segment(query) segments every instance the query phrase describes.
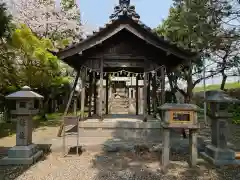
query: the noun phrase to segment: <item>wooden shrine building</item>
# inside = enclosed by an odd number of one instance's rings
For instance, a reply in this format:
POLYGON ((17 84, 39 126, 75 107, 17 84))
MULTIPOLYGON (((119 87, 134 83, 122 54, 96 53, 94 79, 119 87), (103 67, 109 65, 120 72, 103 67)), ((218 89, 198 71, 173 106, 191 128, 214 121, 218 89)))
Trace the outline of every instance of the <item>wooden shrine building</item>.
POLYGON ((97 115, 101 118, 103 118, 105 114, 109 114, 109 98, 111 98, 109 94, 109 87, 110 81, 109 75, 113 72, 121 72, 118 76, 128 76, 130 71, 131 76, 135 76, 134 97, 135 114, 139 116, 139 106, 143 106, 143 110, 142 114, 145 121, 147 120, 147 116, 152 113, 151 109, 156 109, 156 90, 157 92, 156 83, 160 83, 161 90, 160 101, 163 105, 164 99, 165 71, 173 69, 184 63, 190 59, 196 58, 197 54, 180 48, 163 37, 158 36, 155 32, 141 22, 140 17, 135 11, 135 7, 130 4, 130 0, 119 0, 119 5, 114 8, 114 12, 110 17, 110 21, 105 26, 100 28, 91 35, 84 39, 80 42, 64 49, 60 50, 57 54, 58 57, 79 72, 83 86, 81 94, 81 107, 84 111, 84 102, 88 101, 89 107, 89 116, 97 115), (139 92, 139 81, 142 80, 143 90, 142 97, 143 103, 140 103, 139 92), (89 83, 88 97, 85 97, 85 83, 87 79, 89 83))

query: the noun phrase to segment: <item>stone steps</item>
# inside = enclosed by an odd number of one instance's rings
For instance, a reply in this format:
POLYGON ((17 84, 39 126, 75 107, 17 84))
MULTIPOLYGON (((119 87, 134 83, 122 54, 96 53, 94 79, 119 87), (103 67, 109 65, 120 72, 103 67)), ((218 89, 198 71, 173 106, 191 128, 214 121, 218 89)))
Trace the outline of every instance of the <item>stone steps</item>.
POLYGON ((128 114, 129 110, 129 100, 126 98, 121 97, 117 98, 114 98, 111 103, 110 108, 110 113, 113 114, 128 114))

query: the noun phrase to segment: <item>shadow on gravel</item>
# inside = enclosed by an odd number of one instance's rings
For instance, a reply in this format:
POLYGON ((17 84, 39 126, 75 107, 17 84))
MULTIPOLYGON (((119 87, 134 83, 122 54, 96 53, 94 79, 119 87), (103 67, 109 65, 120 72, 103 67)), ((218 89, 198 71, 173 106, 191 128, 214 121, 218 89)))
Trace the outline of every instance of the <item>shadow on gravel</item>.
MULTIPOLYGON (((196 180, 200 179, 207 180, 233 180, 239 177, 240 169, 236 167, 232 168, 231 167, 225 168, 217 168, 202 160, 198 164, 196 168, 190 168, 188 164, 188 149, 176 149, 172 148, 170 154, 170 164, 168 170, 164 173, 162 172, 161 159, 161 149, 156 150, 152 150, 148 145, 132 145, 132 148, 127 150, 123 148, 110 148, 110 150, 103 148, 102 152, 96 155, 92 163, 94 168, 96 168, 99 172, 95 179, 98 180, 114 180, 112 179, 127 180, 134 179, 141 180, 149 179, 154 180, 154 179, 169 180, 196 180)), ((120 128, 115 132, 119 135, 120 128)), ((115 137, 114 133, 111 137, 115 137)), ((179 143, 181 143, 180 138, 179 139, 179 143)))
MULTIPOLYGON (((39 161, 43 161, 46 160, 47 156, 51 153, 51 144, 38 144, 39 149, 43 151, 43 155, 38 161, 31 165, 14 165, 0 166, 0 180, 15 180, 15 179, 26 171, 33 165, 39 162, 39 161)), ((8 151, 5 151, 5 156, 7 152, 8 151)))

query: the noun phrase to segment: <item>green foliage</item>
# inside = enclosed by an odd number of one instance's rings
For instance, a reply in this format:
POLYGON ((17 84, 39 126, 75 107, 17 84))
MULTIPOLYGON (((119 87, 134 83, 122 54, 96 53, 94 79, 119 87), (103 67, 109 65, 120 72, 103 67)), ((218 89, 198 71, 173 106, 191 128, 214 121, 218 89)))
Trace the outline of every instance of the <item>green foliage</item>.
POLYGON ((13 50, 8 44, 8 38, 10 35, 12 31, 13 26, 11 20, 12 22, 12 17, 8 14, 7 9, 5 3, 0 3, 0 22, 1 26, 0 31, 0 77, 0 94, 4 94, 7 90, 6 88, 11 85, 14 84, 15 86, 17 78, 16 75, 16 70, 14 66, 14 62, 15 54, 13 50))
POLYGON ((203 0, 204 1, 192 0, 190 4, 188 0, 184 0, 182 1, 175 1, 174 6, 170 8, 169 14, 168 18, 164 21, 162 25, 157 28, 157 32, 168 37, 169 39, 183 47, 192 49, 201 50, 207 46, 208 46, 213 37, 212 37, 214 33, 219 26, 219 23, 215 22, 213 23, 212 19, 213 19, 211 12, 209 10, 208 5, 209 1, 203 0))
POLYGON ((71 9, 72 8, 76 5, 75 2, 75 0, 61 0, 61 3, 64 9, 67 10, 71 9))
POLYGON ((66 76, 68 77, 63 77, 59 76, 55 78, 52 83, 52 86, 59 87, 66 84, 70 84, 69 83, 71 79, 71 77, 66 76))
POLYGON ((233 117, 232 122, 233 124, 240 125, 240 105, 238 104, 233 104, 231 105, 230 105, 228 109, 231 114, 232 112, 233 117))
POLYGON ((42 61, 43 63, 45 62, 49 62, 52 66, 54 63, 56 64, 57 57, 52 55, 48 50, 54 50, 54 47, 50 39, 44 38, 40 39, 34 35, 32 31, 25 25, 21 25, 19 29, 18 27, 12 35, 12 45, 17 48, 21 50, 26 56, 32 59, 38 59, 42 61))
POLYGON ((21 67, 20 75, 22 78, 22 83, 30 85, 32 87, 38 87, 42 86, 46 87, 50 85, 52 81, 59 72, 59 65, 57 57, 47 50, 53 50, 54 47, 50 39, 44 38, 40 39, 34 35, 32 31, 25 25, 22 25, 14 31, 12 35, 12 40, 11 42, 12 46, 19 50, 19 54, 21 55, 21 60, 19 64, 21 67))

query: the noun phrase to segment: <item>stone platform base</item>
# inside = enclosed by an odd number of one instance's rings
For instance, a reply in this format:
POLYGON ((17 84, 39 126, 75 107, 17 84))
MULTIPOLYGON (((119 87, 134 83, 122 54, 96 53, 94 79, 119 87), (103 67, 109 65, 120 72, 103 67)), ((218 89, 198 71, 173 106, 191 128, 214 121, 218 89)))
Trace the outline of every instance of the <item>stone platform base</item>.
POLYGON ((204 159, 217 166, 231 165, 240 164, 235 158, 235 152, 233 150, 229 149, 220 149, 215 147, 211 145, 207 145, 205 149, 205 152, 200 152, 200 154, 204 159))
POLYGON ((43 155, 43 151, 39 151, 37 147, 37 145, 33 144, 26 146, 15 146, 13 147, 8 150, 8 156, 3 158, 4 159, 0 159, 0 165, 13 165, 28 164, 32 164, 39 158, 43 155))
POLYGON ((82 137, 100 137, 117 138, 125 140, 136 139, 146 139, 144 140, 158 139, 162 136, 161 135, 162 128, 160 123, 159 120, 155 120, 146 122, 144 122, 141 120, 115 120, 109 119, 111 120, 105 120, 101 122, 97 120, 91 120, 79 123, 79 136, 82 137))
POLYGON ((12 158, 6 157, 0 160, 0 165, 30 165, 37 161, 43 154, 43 151, 40 151, 36 152, 33 156, 26 158, 12 158))

